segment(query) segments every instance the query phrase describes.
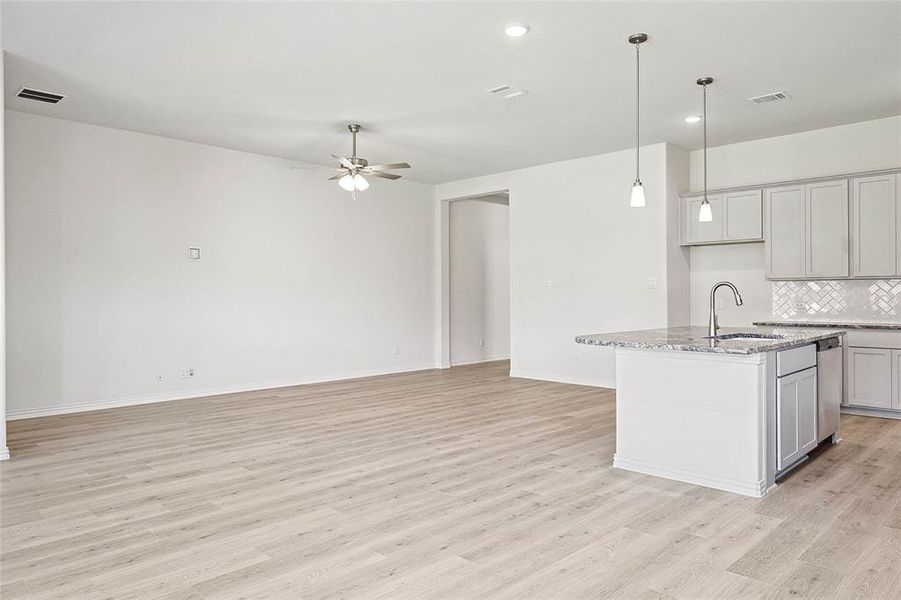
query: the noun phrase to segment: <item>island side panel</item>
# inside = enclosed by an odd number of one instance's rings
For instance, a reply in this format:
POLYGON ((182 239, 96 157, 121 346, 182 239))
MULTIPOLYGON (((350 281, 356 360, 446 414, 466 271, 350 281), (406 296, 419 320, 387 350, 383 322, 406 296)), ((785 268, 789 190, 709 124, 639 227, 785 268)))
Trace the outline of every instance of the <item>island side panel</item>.
POLYGON ((767 374, 765 354, 738 355, 640 350, 620 348, 616 355, 617 383, 616 413, 617 429, 617 445, 614 463, 616 467, 755 497, 762 497, 767 491, 767 374))

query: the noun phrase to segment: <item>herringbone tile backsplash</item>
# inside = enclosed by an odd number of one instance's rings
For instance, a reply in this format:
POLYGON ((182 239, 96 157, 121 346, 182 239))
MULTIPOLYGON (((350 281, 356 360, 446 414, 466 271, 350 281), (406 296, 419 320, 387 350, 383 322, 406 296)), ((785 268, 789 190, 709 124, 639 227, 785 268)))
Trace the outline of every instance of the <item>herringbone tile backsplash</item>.
POLYGON ((901 316, 901 279, 890 279, 886 280, 833 280, 811 281, 781 281, 773 282, 772 304, 774 318, 787 319, 796 319, 829 321, 837 318, 846 321, 883 322, 897 322, 901 316))

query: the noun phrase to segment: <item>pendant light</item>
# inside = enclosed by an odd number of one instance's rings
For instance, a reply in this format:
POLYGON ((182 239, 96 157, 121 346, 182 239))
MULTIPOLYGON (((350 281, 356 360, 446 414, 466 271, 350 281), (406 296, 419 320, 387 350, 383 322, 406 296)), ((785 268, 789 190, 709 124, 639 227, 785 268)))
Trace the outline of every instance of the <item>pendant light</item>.
POLYGON ((707 170, 707 86, 713 83, 714 80, 710 77, 703 77, 695 82, 703 88, 703 125, 704 147, 703 153, 704 161, 704 197, 700 206, 699 213, 699 222, 713 222, 713 217, 712 208, 708 199, 707 170))
POLYGON ((639 49, 640 45, 648 40, 648 35, 644 33, 632 34, 627 41, 635 46, 636 54, 636 122, 635 126, 636 146, 636 178, 633 184, 630 201, 630 207, 646 207, 646 201, 644 189, 639 176, 639 144, 640 140, 639 133, 640 84, 640 64, 639 49))

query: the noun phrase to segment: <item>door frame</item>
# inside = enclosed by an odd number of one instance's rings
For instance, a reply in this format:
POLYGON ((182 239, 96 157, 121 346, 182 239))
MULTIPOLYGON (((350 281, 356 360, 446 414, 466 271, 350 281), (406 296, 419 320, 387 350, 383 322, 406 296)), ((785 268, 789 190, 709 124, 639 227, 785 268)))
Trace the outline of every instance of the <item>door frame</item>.
MULTIPOLYGON (((506 195, 508 200, 508 210, 512 208, 512 195, 509 188, 503 188, 497 190, 480 192, 470 195, 439 200, 437 209, 439 213, 438 220, 438 238, 439 242, 438 257, 439 261, 438 270, 439 275, 437 295, 438 301, 437 317, 439 328, 437 355, 440 368, 447 368, 451 367, 450 358, 450 210, 450 203, 462 200, 474 200, 489 196, 506 195)), ((511 308, 510 312, 512 325, 512 284, 511 287, 511 308)), ((512 274, 512 252, 510 258, 511 267, 510 271, 512 274)), ((512 327, 511 328, 511 355, 512 353, 512 327)))

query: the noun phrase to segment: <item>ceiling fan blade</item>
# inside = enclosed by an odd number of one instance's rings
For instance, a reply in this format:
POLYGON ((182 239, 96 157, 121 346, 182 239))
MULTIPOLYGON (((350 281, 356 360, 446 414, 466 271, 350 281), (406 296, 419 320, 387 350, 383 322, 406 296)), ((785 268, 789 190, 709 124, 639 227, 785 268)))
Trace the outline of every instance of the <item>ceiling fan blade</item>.
POLYGON ((370 171, 378 171, 396 169, 411 168, 411 164, 404 162, 398 163, 389 163, 376 165, 372 165, 367 167, 370 171))
POLYGON ((342 166, 349 169, 353 169, 354 167, 353 163, 349 162, 351 161, 345 157, 337 155, 331 155, 333 158, 338 159, 342 166))
POLYGON ((395 180, 401 178, 401 176, 396 174, 388 173, 380 171, 374 171, 370 172, 366 172, 366 174, 371 176, 383 178, 391 180, 395 180))
POLYGON ((330 180, 336 180, 341 178, 348 174, 345 170, 342 169, 339 173, 327 179, 330 180))

